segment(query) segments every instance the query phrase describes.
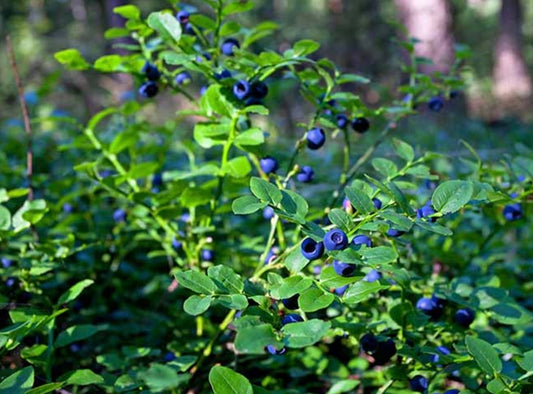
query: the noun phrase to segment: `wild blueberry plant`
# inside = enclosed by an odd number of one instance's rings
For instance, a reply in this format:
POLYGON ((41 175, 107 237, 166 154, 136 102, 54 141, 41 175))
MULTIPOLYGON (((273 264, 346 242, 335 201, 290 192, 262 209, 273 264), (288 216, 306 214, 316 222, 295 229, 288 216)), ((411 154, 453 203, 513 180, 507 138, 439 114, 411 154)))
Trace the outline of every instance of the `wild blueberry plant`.
POLYGON ((92 117, 68 146, 77 170, 60 193, 26 201, 17 211, 10 210, 26 192, 21 188, 1 191, 0 226, 4 255, 2 277, 9 285, 2 302, 16 301, 8 316, 12 323, 0 332, 2 357, 13 357, 17 368, 0 385, 2 389, 44 393, 66 387, 94 385, 107 392, 146 390, 153 392, 185 390, 244 393, 274 391, 343 393, 359 388, 376 392, 425 391, 522 392, 531 388, 533 368, 531 303, 525 278, 532 270, 526 253, 506 250, 506 239, 530 234, 526 213, 533 172, 533 151, 519 145, 519 155, 488 165, 464 142, 471 155, 458 166, 445 155, 427 152, 419 154, 408 144, 391 136, 400 121, 425 102, 433 112, 444 110, 447 98, 463 85, 458 75, 468 49, 457 47, 457 60, 449 75, 420 75, 417 65, 428 60, 414 56, 415 39, 399 43, 410 55, 404 69, 409 82, 397 88, 399 99, 372 110, 353 91, 370 81, 359 75, 342 73, 330 60, 313 58, 320 44, 305 39, 281 53, 260 48, 261 40, 275 31, 277 25, 266 21, 254 27, 240 25, 233 16, 253 8, 253 1, 204 0, 199 8, 179 6, 150 14, 145 20, 133 4, 113 10, 128 20, 124 29, 109 29, 107 38, 131 37, 127 55, 107 55, 90 64, 75 48, 58 52, 55 58, 70 69, 131 73, 138 85, 139 99, 106 109, 92 117), (297 125, 299 136, 289 154, 270 146, 268 134, 269 97, 288 80, 298 83, 299 98, 312 107, 308 120, 297 125), (189 102, 173 119, 151 125, 142 111, 170 92, 189 102), (322 151, 341 148, 340 169, 309 165, 322 151), (375 151, 382 145, 395 155, 375 158, 375 151), (194 89, 204 83, 201 97, 194 89), (321 181, 324 188, 309 189, 321 181))

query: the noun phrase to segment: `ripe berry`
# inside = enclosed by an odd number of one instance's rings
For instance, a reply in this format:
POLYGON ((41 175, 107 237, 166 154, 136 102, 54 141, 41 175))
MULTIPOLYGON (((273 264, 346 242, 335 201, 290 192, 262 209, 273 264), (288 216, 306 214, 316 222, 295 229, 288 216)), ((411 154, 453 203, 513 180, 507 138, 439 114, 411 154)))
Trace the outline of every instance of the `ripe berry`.
POLYGON ((355 268, 356 268, 354 264, 349 264, 341 262, 337 260, 334 260, 333 265, 334 271, 339 275, 345 277, 349 277, 353 276, 355 272, 355 268))
POLYGON ((428 386, 428 379, 421 375, 417 375, 411 379, 410 382, 410 386, 413 391, 420 392, 424 392, 427 390, 428 386))
POLYGON ((430 216, 436 213, 431 204, 431 201, 428 201, 426 204, 417 210, 417 218, 423 218, 427 217, 430 222, 435 222, 437 218, 433 217, 429 217, 430 216))
POLYGON ((8 268, 12 265, 13 261, 10 259, 3 257, 1 259, 1 263, 4 268, 8 268))
POLYGON ((208 86, 205 86, 205 85, 201 87, 199 92, 201 97, 202 96, 206 93, 206 92, 208 88, 208 86))
POLYGON ((119 222, 125 222, 127 217, 127 214, 125 210, 121 209, 118 209, 114 211, 113 216, 114 221, 118 223, 119 222))
POLYGON ((181 244, 183 243, 175 238, 172 238, 171 244, 174 249, 177 250, 181 250, 183 245, 181 244))
POLYGON ((349 122, 349 121, 346 115, 342 114, 338 114, 340 115, 337 115, 337 124, 338 128, 342 129, 346 128, 349 122))
POLYGON ((147 98, 151 98, 155 96, 158 92, 158 85, 154 82, 150 81, 144 83, 140 86, 138 91, 140 95, 147 98))
POLYGON ((265 174, 267 174, 274 173, 278 168, 278 164, 277 160, 269 156, 263 157, 265 158, 260 159, 260 167, 265 174))
POLYGON ((71 213, 73 211, 73 207, 70 203, 66 203, 64 204, 63 204, 62 208, 63 212, 67 213, 71 213))
POLYGON ((281 355, 285 353, 286 352, 286 348, 284 346, 282 349, 278 350, 272 345, 268 345, 266 348, 269 353, 273 355, 281 355))
POLYGON ((158 69, 155 65, 151 64, 148 62, 146 62, 142 69, 143 74, 144 73, 148 80, 153 81, 158 81, 160 77, 160 73, 158 69))
POLYGON ((374 334, 370 333, 367 333, 361 337, 360 342, 361 349, 366 353, 371 354, 377 350, 378 346, 378 341, 374 334))
POLYGON ((153 175, 152 180, 152 186, 155 187, 159 187, 163 185, 163 178, 161 173, 157 173, 153 175))
POLYGON ((299 294, 296 294, 289 298, 283 299, 282 298, 282 302, 284 306, 288 309, 294 310, 299 308, 298 303, 299 294))
POLYGON ((439 97, 434 97, 430 99, 427 104, 429 109, 434 112, 440 112, 444 105, 444 101, 439 97))
POLYGON ((205 52, 200 55, 197 55, 196 60, 196 61, 200 63, 204 61, 205 60, 210 61, 212 58, 210 54, 206 52, 205 52))
POLYGON ((475 312, 472 310, 468 308, 462 308, 464 309, 459 309, 456 313, 455 317, 455 321, 460 325, 466 328, 468 328, 475 318, 475 312))
POLYGON ((15 278, 8 278, 6 281, 6 286, 9 287, 13 287, 13 286, 15 283, 15 278))
POLYGON ((179 11, 176 16, 180 24, 187 24, 189 21, 190 14, 186 11, 181 10, 183 11, 179 11))
POLYGON ((307 132, 307 144, 308 148, 312 150, 316 150, 320 148, 324 144, 326 139, 325 134, 323 129, 319 128, 313 128, 307 132))
POLYGON ((377 365, 383 365, 387 363, 396 353, 396 347, 394 341, 391 339, 387 339, 386 341, 382 341, 378 342, 378 345, 376 350, 372 356, 373 356, 377 365))
POLYGON ((364 280, 368 282, 374 282, 379 280, 382 276, 382 274, 378 271, 373 269, 365 276, 364 280))
POLYGON ((382 204, 381 200, 377 198, 373 198, 372 201, 374 206, 377 210, 381 209, 382 205, 382 204))
MULTIPOLYGON (((448 355, 451 354, 451 351, 447 348, 443 346, 438 346, 436 349, 438 352, 444 355, 448 355)), ((437 363, 440 359, 440 358, 439 354, 434 354, 436 355, 433 355, 431 360, 433 363, 437 363)))
POLYGON ((184 71, 176 75, 175 80, 176 84, 180 85, 184 85, 188 84, 192 81, 192 77, 191 76, 188 72, 184 71))
POLYGON ((195 35, 195 32, 193 27, 191 23, 189 22, 188 24, 187 22, 183 28, 183 31, 188 35, 195 35))
POLYGON ((416 307, 418 309, 425 314, 435 319, 439 317, 442 314, 445 303, 445 301, 438 298, 432 295, 432 298, 428 298, 424 297, 420 298, 417 302, 416 307))
POLYGON ((338 296, 342 296, 344 294, 348 287, 348 285, 345 285, 335 289, 334 291, 338 296))
POLYGON ((167 352, 164 357, 163 361, 168 362, 172 361, 176 359, 176 355, 172 352, 167 352))
POLYGON ((286 314, 282 319, 282 325, 290 324, 291 323, 302 322, 304 321, 302 317, 300 315, 296 314, 286 314))
POLYGON ((354 130, 355 131, 359 133, 363 133, 369 130, 370 126, 369 122, 366 118, 362 117, 357 117, 359 118, 355 118, 352 122, 351 125, 354 130))
POLYGON ((228 38, 222 43, 221 47, 221 51, 224 55, 229 56, 233 56, 234 54, 234 48, 240 48, 239 42, 236 39, 232 38, 228 38))
POLYGON ((270 249, 265 258, 264 263, 265 265, 268 264, 278 257, 277 256, 276 252, 277 253, 279 252, 279 248, 275 247, 270 249))
POLYGON ((370 247, 372 246, 372 242, 370 238, 367 236, 362 234, 354 237, 352 241, 352 244, 357 246, 358 245, 367 245, 365 246, 370 247))
POLYGON ((398 237, 406 233, 404 232, 406 231, 396 230, 398 229, 389 228, 387 231, 387 235, 391 237, 398 237))
POLYGON ((212 261, 214 258, 214 253, 212 250, 208 249, 203 249, 201 253, 201 256, 202 260, 207 261, 212 261))
POLYGON ((227 78, 231 78, 232 76, 231 72, 229 70, 225 69, 224 69, 219 73, 215 73, 214 75, 215 79, 220 80, 227 78))
POLYGON ((346 248, 348 244, 348 239, 346 234, 342 230, 338 229, 332 229, 325 234, 324 239, 324 245, 327 250, 341 250, 346 248))
POLYGON ((247 98, 250 93, 250 84, 245 80, 239 80, 234 84, 233 89, 234 96, 239 100, 243 100, 247 98))
POLYGON ((451 389, 446 391, 445 390, 444 394, 459 394, 460 392, 460 390, 456 389, 451 389))
POLYGON ((263 211, 263 215, 264 219, 269 220, 273 218, 275 213, 273 208, 269 206, 266 206, 263 211))
POLYGON ((303 256, 307 259, 312 261, 321 258, 324 252, 324 242, 317 242, 311 238, 305 238, 301 245, 301 252, 303 256))
POLYGON ((308 183, 312 181, 314 177, 314 171, 311 167, 307 166, 302 166, 304 167, 301 167, 300 171, 297 175, 297 180, 300 182, 304 183, 308 183))
POLYGON ((256 99, 260 100, 264 98, 268 95, 268 86, 262 81, 256 81, 251 84, 250 89, 250 96, 256 99))
POLYGON ((451 90, 449 93, 449 97, 450 99, 454 99, 458 97, 459 95, 459 91, 455 90, 451 90))
POLYGON ((521 203, 513 203, 509 204, 504 207, 503 212, 504 218, 508 221, 513 221, 521 219, 523 215, 521 203))

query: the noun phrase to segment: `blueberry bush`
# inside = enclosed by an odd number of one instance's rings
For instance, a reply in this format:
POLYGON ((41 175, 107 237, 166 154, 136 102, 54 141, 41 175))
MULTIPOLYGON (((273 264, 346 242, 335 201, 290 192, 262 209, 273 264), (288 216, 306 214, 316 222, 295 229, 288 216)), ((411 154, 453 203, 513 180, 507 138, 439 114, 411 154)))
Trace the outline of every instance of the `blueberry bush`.
POLYGON ((280 52, 262 47, 262 41, 279 27, 271 21, 254 26, 240 25, 238 15, 252 9, 253 1, 205 0, 195 6, 176 6, 144 16, 131 4, 113 10, 128 20, 124 29, 108 29, 106 38, 130 37, 130 42, 119 44, 128 54, 111 54, 89 62, 77 49, 66 49, 54 55, 70 72, 130 73, 136 81, 138 97, 96 113, 86 125, 66 116, 44 116, 32 108, 38 171, 30 185, 25 177, 24 151, 17 124, 6 130, 5 149, 0 154, 0 222, 2 327, 0 331, 1 393, 91 392, 340 393, 466 392, 524 393, 533 391, 533 324, 530 197, 533 189, 533 150, 519 144, 498 161, 485 162, 470 144, 461 142, 467 153, 459 157, 412 147, 401 139, 403 119, 419 112, 446 112, 447 102, 457 96, 462 87, 461 72, 471 51, 457 45, 455 64, 449 74, 423 75, 417 65, 431 60, 414 56, 416 39, 396 40, 399 50, 407 53, 403 67, 406 82, 384 95, 384 104, 371 108, 356 93, 371 80, 360 75, 343 73, 330 60, 318 57, 319 43, 304 39, 280 52), (299 115, 295 141, 285 144, 268 108, 281 93, 306 103, 308 113, 299 115), (182 104, 173 117, 154 120, 149 111, 171 95, 179 95, 182 104))

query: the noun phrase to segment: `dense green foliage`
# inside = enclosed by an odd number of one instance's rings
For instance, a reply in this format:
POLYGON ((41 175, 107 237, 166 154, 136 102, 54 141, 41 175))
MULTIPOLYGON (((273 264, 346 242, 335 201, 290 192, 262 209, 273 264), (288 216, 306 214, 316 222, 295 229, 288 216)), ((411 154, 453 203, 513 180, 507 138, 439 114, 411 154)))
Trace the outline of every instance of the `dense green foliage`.
POLYGON ((533 151, 521 144, 500 161, 485 163, 468 143, 461 142, 467 153, 462 158, 416 149, 399 138, 404 119, 427 107, 439 111, 464 86, 458 75, 470 50, 458 45, 455 65, 449 75, 421 75, 416 65, 430 60, 413 56, 415 41, 398 42, 397 51, 406 50, 411 55, 402 70, 408 82, 384 96, 393 98, 376 109, 367 107, 357 93, 370 80, 359 75, 342 73, 329 59, 313 57, 320 45, 313 40, 298 41, 281 53, 261 47, 263 39, 279 27, 271 22, 241 26, 233 17, 250 9, 252 2, 203 0, 202 13, 190 7, 190 24, 176 20, 177 8, 150 13, 146 19, 134 5, 114 9, 128 20, 126 28, 107 31, 107 38, 133 37, 126 55, 107 55, 90 62, 75 48, 56 53, 54 58, 73 72, 129 73, 135 77, 140 96, 99 112, 86 125, 66 116, 38 117, 32 123, 45 131, 35 136, 35 160, 41 162, 33 183, 36 198, 30 201, 22 162, 10 158, 24 156, 21 125, 9 125, 0 159, 0 229, 2 261, 2 327, 0 334, 3 379, 0 388, 8 392, 44 393, 75 386, 87 392, 209 392, 222 393, 305 392, 343 393, 361 388, 366 392, 441 392, 455 388, 476 393, 531 392, 533 328, 531 294, 531 227, 528 197, 532 192, 533 151), (293 87, 291 100, 308 101, 309 114, 299 114, 297 139, 286 145, 285 139, 269 132, 270 104, 285 86, 293 87), (151 119, 150 108, 163 103, 172 93, 189 102, 170 119, 151 119), (353 237, 364 234, 371 238, 354 245, 353 237), (61 127, 65 140, 58 141, 53 131, 61 127), (324 237, 325 251, 312 256, 324 237), (335 228, 351 242, 330 235, 335 228), (314 168, 314 176, 302 171, 305 165, 314 168), (202 96, 195 91, 204 84, 202 96))

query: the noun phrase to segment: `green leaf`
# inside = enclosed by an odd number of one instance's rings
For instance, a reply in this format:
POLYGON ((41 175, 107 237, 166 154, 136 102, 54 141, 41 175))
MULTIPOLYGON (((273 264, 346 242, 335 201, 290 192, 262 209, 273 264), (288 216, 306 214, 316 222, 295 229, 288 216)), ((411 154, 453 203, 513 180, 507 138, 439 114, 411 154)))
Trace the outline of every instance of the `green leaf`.
POLYGON ((331 325, 330 321, 326 322, 318 319, 313 319, 307 321, 287 324, 283 326, 281 331, 285 336, 284 340, 288 347, 293 348, 301 348, 310 346, 321 340, 323 336, 325 336, 331 325))
POLYGON ((495 373, 500 373, 502 369, 502 363, 496 350, 492 346, 492 345, 485 341, 471 336, 466 336, 465 341, 468 352, 474 359, 479 366, 485 373, 493 375, 495 373))
POLYGON ((526 371, 530 372, 533 371, 533 350, 529 350, 522 355, 522 357, 517 358, 517 362, 520 367, 526 371))
POLYGON ((394 162, 390 160, 382 158, 374 158, 371 163, 375 170, 385 177, 392 177, 396 175, 398 171, 397 167, 394 162))
POLYGON ((353 227, 353 223, 351 217, 343 210, 338 208, 334 208, 329 212, 328 217, 330 221, 345 232, 349 232, 353 227))
POLYGON ((263 201, 273 205, 278 205, 281 201, 283 197, 281 191, 274 185, 260 178, 252 177, 250 180, 250 188, 253 194, 258 198, 263 201))
POLYGON ((7 377, 0 383, 0 393, 18 394, 22 394, 32 387, 34 383, 34 371, 33 367, 29 366, 22 369, 18 370, 7 377))
POLYGON ((360 214, 365 215, 375 211, 375 208, 372 201, 368 195, 364 191, 352 186, 345 189, 346 195, 350 201, 353 206, 360 214))
POLYGON ((361 382, 359 380, 349 379, 346 380, 342 380, 337 382, 328 390, 327 394, 339 394, 343 393, 350 392, 356 388, 360 383, 361 382))
POLYGON ((294 272, 299 272, 309 264, 309 260, 304 257, 301 252, 301 248, 295 248, 285 257, 284 261, 284 265, 289 269, 294 272))
POLYGON ((228 4, 223 8, 222 12, 222 16, 225 17, 236 13, 240 13, 249 11, 253 9, 255 5, 253 1, 249 0, 245 1, 235 1, 228 4))
POLYGON ((215 294, 217 287, 214 281, 206 275, 198 271, 188 270, 190 271, 181 271, 175 273, 175 277, 179 284, 180 285, 189 289, 197 293, 204 294, 215 294))
POLYGON ((372 282, 368 282, 364 280, 361 280, 348 288, 344 295, 344 301, 348 304, 354 304, 359 303, 365 300, 374 294, 380 291, 380 290, 388 288, 390 286, 383 285, 378 281, 372 282))
POLYGON ((212 196, 209 191, 202 188, 195 187, 191 187, 186 189, 185 190, 180 197, 180 201, 182 205, 188 208, 191 208, 206 204, 210 202, 212 196))
POLYGON ((415 219, 415 225, 416 225, 423 229, 427 231, 433 232, 437 234, 445 236, 449 236, 453 235, 453 232, 448 228, 444 226, 440 225, 436 223, 432 223, 424 220, 418 219, 415 219))
POLYGON ((262 209, 266 207, 268 203, 260 202, 256 197, 247 195, 249 196, 242 196, 233 201, 232 205, 232 209, 235 214, 244 215, 250 214, 262 209))
POLYGON ((79 282, 74 285, 61 295, 57 303, 58 305, 65 304, 74 300, 81 294, 84 289, 88 287, 94 283, 94 281, 90 279, 86 279, 79 282))
POLYGON ((213 390, 214 394, 253 394, 252 384, 242 375, 226 367, 220 366, 214 366, 209 373, 209 381, 213 390))
POLYGON ((297 222, 298 223, 303 225, 305 222, 305 217, 308 211, 308 205, 306 200, 301 196, 295 192, 288 190, 282 190, 281 193, 282 193, 281 208, 284 214, 287 218, 297 222))
POLYGON ((161 37, 166 41, 175 41, 176 43, 180 40, 182 31, 180 23, 177 20, 172 14, 160 12, 155 12, 150 14, 147 20, 149 26, 153 29, 158 32, 161 37))
POLYGON ((250 146, 254 146, 263 144, 265 140, 263 131, 259 128, 251 128, 241 133, 235 138, 234 143, 237 145, 250 146))
POLYGON ((256 325, 245 327, 238 329, 235 340, 235 347, 240 353, 253 354, 264 354, 266 346, 279 343, 274 332, 273 327, 269 324, 259 324, 261 325, 256 325))
POLYGON ((212 300, 212 296, 203 296, 193 295, 186 299, 183 306, 185 312, 191 315, 195 316, 199 315, 203 313, 210 307, 212 300))
POLYGON ((217 84, 212 84, 206 91, 200 100, 201 108, 205 110, 210 117, 214 113, 227 117, 231 117, 235 111, 234 107, 228 99, 223 95, 221 90, 221 86, 217 84))
POLYGON ((152 174, 159 168, 159 164, 155 162, 145 162, 143 163, 139 163, 133 164, 130 168, 128 172, 128 176, 133 179, 143 178, 148 176, 152 174))
POLYGON ((54 54, 55 59, 61 64, 65 66, 71 70, 86 70, 91 66, 85 61, 78 49, 65 49, 54 54))
POLYGON ((152 392, 159 392, 164 391, 168 392, 177 387, 188 379, 188 375, 178 375, 175 370, 175 369, 169 366, 157 363, 151 363, 148 370, 138 373, 139 377, 146 383, 152 392))
POLYGON ((363 278, 361 277, 345 277, 339 276, 334 270, 331 266, 322 269, 319 279, 321 284, 326 287, 332 289, 341 287, 355 282, 363 278))
POLYGON ((113 154, 117 154, 123 150, 130 147, 134 146, 137 142, 139 137, 136 133, 128 132, 124 132, 119 134, 114 138, 109 147, 109 152, 113 154))
POLYGON ((8 209, 1 205, 0 206, 0 230, 7 231, 11 226, 11 215, 8 209))
POLYGON ((88 369, 81 369, 73 371, 61 376, 58 380, 64 381, 66 385, 83 385, 100 384, 104 383, 103 377, 99 375, 88 369))
POLYGON ((66 346, 70 344, 90 337, 98 332, 99 330, 97 326, 90 324, 85 324, 83 325, 77 325, 69 327, 58 335, 54 345, 56 348, 66 346))
POLYGON ((283 280, 283 282, 279 288, 271 288, 271 293, 273 298, 279 299, 283 299, 288 298, 294 295, 302 292, 311 286, 314 281, 310 278, 297 275, 296 276, 292 276, 283 280))
POLYGON ((414 157, 414 151, 412 147, 408 144, 396 138, 393 138, 392 143, 394 149, 397 154, 403 159, 409 163, 413 161, 414 157))
POLYGON ((222 174, 228 174, 235 178, 242 178, 246 176, 250 173, 252 169, 251 165, 246 156, 242 156, 231 159, 227 162, 222 169, 222 174))
POLYGON ((505 388, 506 388, 505 384, 498 378, 496 378, 487 383, 487 389, 490 393, 499 394, 505 392, 505 388))
POLYGON ((141 15, 139 10, 136 6, 132 5, 123 5, 125 6, 121 6, 113 8, 113 12, 127 19, 132 19, 139 20, 141 15))
POLYGON ((227 136, 229 129, 229 125, 224 123, 223 124, 215 123, 197 123, 194 128, 194 133, 193 133, 195 141, 202 147, 206 149, 210 148, 216 145, 223 145, 226 141, 227 136))
POLYGON ((316 51, 320 48, 320 44, 312 40, 305 39, 307 40, 301 40, 295 43, 293 47, 293 56, 296 57, 305 56, 312 53, 316 51))
POLYGON ((218 284, 225 290, 229 293, 242 293, 244 287, 244 283, 241 277, 237 274, 230 268, 226 266, 222 265, 213 266, 208 269, 208 276, 212 279, 218 284))
POLYGON ((25 394, 44 394, 52 392, 54 392, 62 387, 65 384, 62 382, 57 382, 55 383, 48 383, 32 389, 25 391, 25 394))
POLYGON ((248 305, 248 300, 244 295, 240 294, 232 294, 230 295, 222 295, 217 298, 217 302, 226 308, 240 310, 245 309, 248 305))
POLYGON ((398 256, 397 252, 391 247, 385 246, 379 246, 377 247, 367 248, 363 248, 358 251, 363 258, 366 263, 373 266, 395 262, 397 260, 398 256))
POLYGON ((450 180, 452 181, 447 181, 439 185, 435 190, 432 197, 432 203, 436 210, 444 214, 456 212, 469 202, 472 196, 474 190, 472 182, 459 180, 450 180))
POLYGON ((413 210, 410 205, 406 197, 399 187, 393 182, 385 182, 386 186, 393 198, 398 204, 402 211, 409 215, 413 215, 413 210))
POLYGON ((12 218, 12 224, 16 233, 26 228, 30 227, 30 225, 38 222, 44 215, 47 210, 45 201, 41 199, 30 201, 26 200, 20 209, 19 208, 12 218))
POLYGON ((114 72, 121 71, 120 67, 123 60, 121 56, 114 54, 116 55, 108 55, 101 57, 95 61, 94 66, 95 69, 102 72, 114 72))
POLYGON ((322 290, 316 287, 311 287, 300 294, 298 301, 299 307, 305 312, 312 312, 320 310, 328 307, 334 301, 335 297, 332 293, 326 293, 322 290))

